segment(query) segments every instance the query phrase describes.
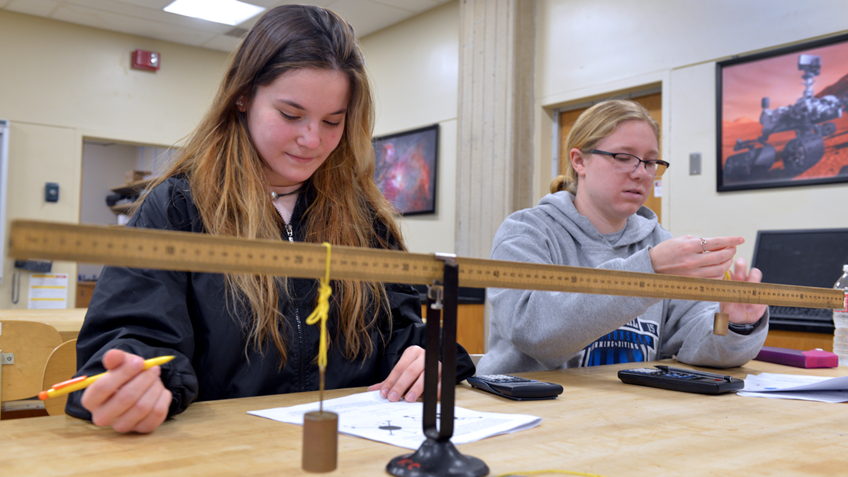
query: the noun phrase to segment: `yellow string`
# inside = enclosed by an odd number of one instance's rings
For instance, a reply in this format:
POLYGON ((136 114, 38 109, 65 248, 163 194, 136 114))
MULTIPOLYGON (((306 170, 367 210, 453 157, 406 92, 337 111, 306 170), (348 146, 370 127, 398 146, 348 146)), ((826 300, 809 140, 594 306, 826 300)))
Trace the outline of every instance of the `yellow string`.
POLYGON ((323 372, 326 367, 327 361, 327 334, 326 325, 328 317, 329 306, 329 299, 333 290, 329 287, 330 273, 330 268, 331 246, 328 242, 323 243, 327 250, 326 260, 325 277, 319 280, 319 294, 318 303, 313 311, 306 319, 307 324, 312 325, 316 323, 320 320, 320 333, 318 363, 319 369, 323 372))
POLYGON ((540 470, 528 471, 514 472, 505 474, 501 474, 495 477, 518 477, 522 475, 541 474, 551 473, 558 474, 565 474, 582 476, 587 477, 602 477, 602 476, 595 474, 584 473, 572 471, 563 470, 555 469, 550 469, 546 470, 540 470))

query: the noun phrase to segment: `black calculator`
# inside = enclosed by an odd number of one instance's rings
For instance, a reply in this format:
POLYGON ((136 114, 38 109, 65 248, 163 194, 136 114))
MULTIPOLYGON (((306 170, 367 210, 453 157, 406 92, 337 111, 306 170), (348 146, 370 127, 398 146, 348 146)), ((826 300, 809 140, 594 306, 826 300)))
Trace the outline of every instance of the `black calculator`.
POLYGON ((624 383, 648 386, 678 391, 705 394, 718 394, 738 391, 744 388, 744 380, 725 375, 659 365, 654 368, 644 368, 620 370, 618 374, 619 379, 624 383))
POLYGON ((558 384, 538 381, 510 375, 499 375, 480 375, 467 378, 468 383, 475 388, 485 391, 507 398, 520 401, 525 400, 535 400, 554 399, 563 392, 563 387, 558 384))

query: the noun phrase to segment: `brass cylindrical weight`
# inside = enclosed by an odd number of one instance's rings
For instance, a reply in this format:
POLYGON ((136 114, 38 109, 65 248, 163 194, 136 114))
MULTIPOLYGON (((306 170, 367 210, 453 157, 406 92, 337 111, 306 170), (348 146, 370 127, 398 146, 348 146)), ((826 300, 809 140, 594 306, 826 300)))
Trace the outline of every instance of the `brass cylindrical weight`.
POLYGON ((338 414, 324 411, 315 411, 304 414, 302 457, 302 469, 309 472, 329 472, 335 470, 337 466, 338 420, 338 414))
POLYGON ((726 313, 715 313, 714 318, 714 324, 713 333, 716 335, 725 336, 728 334, 729 320, 729 315, 726 313))

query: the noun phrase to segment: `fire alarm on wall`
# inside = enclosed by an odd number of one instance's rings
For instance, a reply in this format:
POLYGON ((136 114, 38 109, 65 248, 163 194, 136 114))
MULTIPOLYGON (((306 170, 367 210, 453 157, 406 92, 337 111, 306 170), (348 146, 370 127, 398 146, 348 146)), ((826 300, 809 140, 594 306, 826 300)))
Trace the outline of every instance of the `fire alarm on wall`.
POLYGON ((160 67, 160 53, 143 50, 134 50, 132 53, 132 68, 141 69, 152 71, 157 71, 160 67))

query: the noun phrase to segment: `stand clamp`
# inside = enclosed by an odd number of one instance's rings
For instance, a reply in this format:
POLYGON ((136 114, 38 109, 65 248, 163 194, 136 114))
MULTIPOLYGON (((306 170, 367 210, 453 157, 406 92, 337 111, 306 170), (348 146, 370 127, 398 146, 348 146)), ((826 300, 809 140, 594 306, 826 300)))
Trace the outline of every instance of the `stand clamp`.
POLYGON ((436 280, 432 286, 428 286, 427 331, 427 347, 425 353, 425 360, 423 404, 423 432, 427 438, 415 453, 395 457, 386 467, 387 473, 401 477, 481 477, 489 474, 489 468, 481 459, 460 454, 450 440, 454 430, 456 374, 456 336, 458 289, 458 265, 455 254, 436 254, 436 258, 444 261, 444 277, 442 281, 436 280), (439 372, 439 347, 442 355, 442 376, 440 425, 436 427, 439 372), (445 310, 442 318, 440 309, 445 310))

